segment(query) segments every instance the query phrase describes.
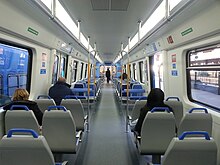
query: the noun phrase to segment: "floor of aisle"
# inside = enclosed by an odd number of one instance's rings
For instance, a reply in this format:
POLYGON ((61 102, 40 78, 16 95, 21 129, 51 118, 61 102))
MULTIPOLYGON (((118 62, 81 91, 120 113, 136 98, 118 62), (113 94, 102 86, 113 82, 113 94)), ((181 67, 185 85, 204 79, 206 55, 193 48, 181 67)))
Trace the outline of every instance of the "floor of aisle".
MULTIPOLYGON (((138 165, 147 164, 146 157, 140 156, 136 149, 133 141, 131 137, 132 137, 131 133, 126 132, 124 112, 117 104, 115 100, 113 84, 104 83, 102 91, 101 97, 95 108, 91 110, 90 131, 85 133, 84 136, 83 141, 78 152, 75 156, 74 164, 79 165, 138 165)), ((70 158, 69 160, 69 164, 72 164, 70 158)))

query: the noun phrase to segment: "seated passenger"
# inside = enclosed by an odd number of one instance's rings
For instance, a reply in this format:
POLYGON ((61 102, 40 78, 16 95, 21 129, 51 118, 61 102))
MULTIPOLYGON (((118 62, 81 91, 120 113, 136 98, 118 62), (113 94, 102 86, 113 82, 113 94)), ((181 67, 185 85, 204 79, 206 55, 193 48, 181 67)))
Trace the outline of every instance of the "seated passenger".
POLYGON ((43 114, 39 108, 36 102, 28 100, 29 98, 29 94, 27 90, 26 89, 22 89, 18 88, 20 89, 16 89, 14 94, 12 98, 12 101, 4 106, 3 109, 6 110, 10 110, 11 106, 14 105, 24 105, 28 107, 29 109, 33 111, 35 115, 37 120, 38 120, 39 125, 42 125, 42 120, 43 114))
POLYGON ((66 79, 63 77, 59 77, 57 82, 49 89, 49 96, 54 99, 54 100, 56 104, 56 105, 60 105, 62 99, 65 98, 66 95, 73 95, 73 93, 71 89, 69 88, 72 86, 66 83, 66 79))
POLYGON ((164 104, 164 93, 161 89, 157 88, 153 88, 150 92, 148 96, 147 97, 147 102, 145 106, 140 109, 140 114, 137 122, 135 126, 134 131, 138 133, 139 136, 141 132, 141 128, 146 115, 149 112, 147 111, 151 111, 154 107, 168 107, 170 111, 172 111, 172 107, 171 109, 168 105, 164 104))

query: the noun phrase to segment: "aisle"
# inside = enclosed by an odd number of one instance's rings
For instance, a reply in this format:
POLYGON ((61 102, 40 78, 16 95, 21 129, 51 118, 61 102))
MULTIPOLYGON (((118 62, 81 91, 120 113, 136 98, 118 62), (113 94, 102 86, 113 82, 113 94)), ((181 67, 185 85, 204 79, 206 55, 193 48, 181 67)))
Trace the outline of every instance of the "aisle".
POLYGON ((114 98, 114 90, 111 84, 104 84, 104 87, 102 89, 102 94, 100 104, 92 114, 91 119, 90 132, 86 134, 84 138, 84 142, 81 147, 76 160, 76 164, 83 165, 137 165, 141 163, 139 163, 137 151, 133 143, 129 134, 125 132, 125 124, 124 119, 122 113, 117 108, 114 98))

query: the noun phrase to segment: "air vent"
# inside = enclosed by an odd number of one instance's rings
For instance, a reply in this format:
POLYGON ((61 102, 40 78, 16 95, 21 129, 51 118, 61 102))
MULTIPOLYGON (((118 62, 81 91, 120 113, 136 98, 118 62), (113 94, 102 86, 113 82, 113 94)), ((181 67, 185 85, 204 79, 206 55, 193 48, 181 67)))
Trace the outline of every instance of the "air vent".
POLYGON ((110 11, 127 11, 129 4, 130 0, 91 0, 91 2, 93 10, 102 10, 107 11, 105 10, 110 11))
POLYGON ((91 2, 93 10, 109 10, 109 6, 110 2, 109 1, 111 0, 91 0, 91 2))
POLYGON ((130 0, 111 0, 111 10, 116 11, 127 11, 129 4, 130 0))

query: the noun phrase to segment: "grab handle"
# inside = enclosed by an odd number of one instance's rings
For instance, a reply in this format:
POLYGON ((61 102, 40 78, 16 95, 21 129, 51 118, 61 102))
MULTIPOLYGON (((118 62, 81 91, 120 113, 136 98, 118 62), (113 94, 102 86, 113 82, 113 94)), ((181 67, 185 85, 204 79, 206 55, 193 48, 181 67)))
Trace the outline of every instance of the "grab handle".
POLYGON ((187 112, 191 113, 195 110, 204 110, 205 113, 208 113, 208 110, 205 108, 193 108, 191 109, 187 112))
POLYGON ((187 135, 203 135, 204 136, 206 140, 210 140, 210 137, 208 133, 204 131, 191 131, 187 132, 183 132, 182 135, 179 136, 179 140, 183 140, 187 135))
POLYGON ((25 105, 12 105, 10 109, 11 110, 15 110, 19 108, 21 108, 27 111, 29 111, 29 108, 25 105))
POLYGON ((169 96, 171 97, 166 97, 168 98, 164 101, 167 101, 171 99, 177 99, 175 100, 180 101, 180 99, 178 97, 174 96, 169 96))
POLYGON ((48 106, 48 111, 52 110, 53 109, 62 109, 63 111, 67 111, 67 109, 63 106, 48 106))
POLYGON ((167 111, 169 114, 170 110, 168 107, 155 107, 151 110, 152 114, 153 112, 162 111, 167 111))
POLYGON ((8 139, 9 138, 12 137, 13 133, 18 133, 16 132, 23 133, 28 133, 33 134, 31 135, 35 138, 38 138, 38 134, 34 131, 35 130, 29 129, 15 128, 14 129, 10 129, 7 134, 8 139))

